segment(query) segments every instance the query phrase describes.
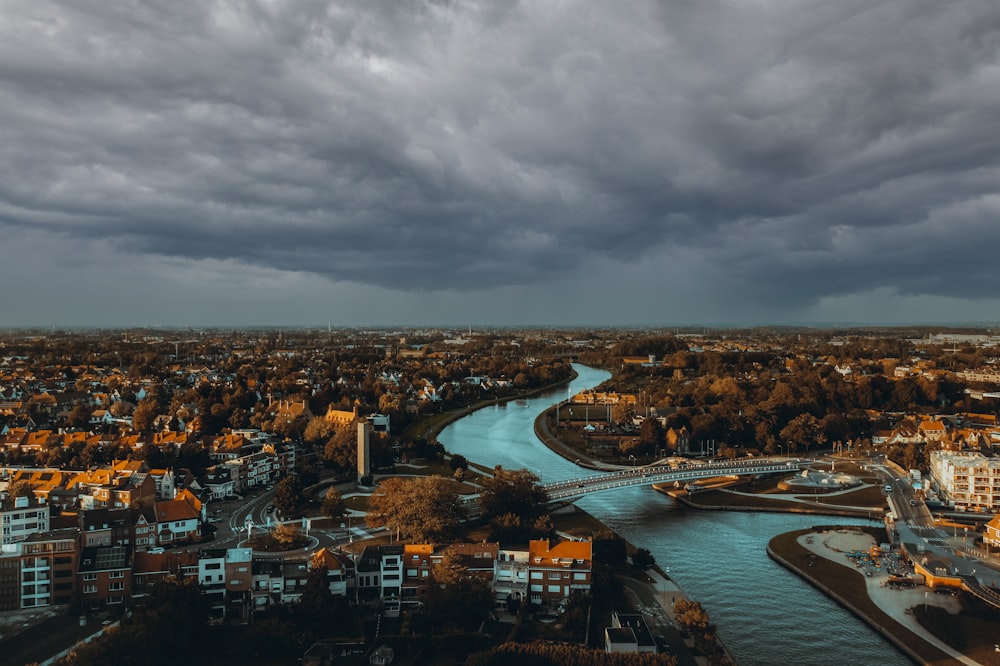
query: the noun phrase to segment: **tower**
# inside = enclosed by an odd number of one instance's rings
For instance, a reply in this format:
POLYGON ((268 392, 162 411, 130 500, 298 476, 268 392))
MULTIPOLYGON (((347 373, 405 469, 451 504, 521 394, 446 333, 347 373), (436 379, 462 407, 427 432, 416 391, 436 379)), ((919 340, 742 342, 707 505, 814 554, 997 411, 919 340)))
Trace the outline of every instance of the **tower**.
POLYGON ((357 440, 358 450, 357 454, 358 466, 358 482, 371 475, 370 450, 370 437, 371 425, 366 419, 358 423, 358 435, 357 440))

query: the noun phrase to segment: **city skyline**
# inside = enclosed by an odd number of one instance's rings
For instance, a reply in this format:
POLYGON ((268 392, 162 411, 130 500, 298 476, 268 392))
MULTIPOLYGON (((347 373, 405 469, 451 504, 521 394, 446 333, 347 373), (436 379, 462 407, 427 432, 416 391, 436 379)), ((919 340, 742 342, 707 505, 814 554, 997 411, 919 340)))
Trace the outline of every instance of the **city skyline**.
POLYGON ((499 8, 492 3, 178 3, 128 8, 7 0, 0 24, 0 140, 1 327, 519 325, 926 324, 1000 321, 1000 278, 992 267, 1000 238, 1000 49, 996 35, 1000 12, 989 0, 923 5, 902 0, 786 3, 526 2, 499 8))

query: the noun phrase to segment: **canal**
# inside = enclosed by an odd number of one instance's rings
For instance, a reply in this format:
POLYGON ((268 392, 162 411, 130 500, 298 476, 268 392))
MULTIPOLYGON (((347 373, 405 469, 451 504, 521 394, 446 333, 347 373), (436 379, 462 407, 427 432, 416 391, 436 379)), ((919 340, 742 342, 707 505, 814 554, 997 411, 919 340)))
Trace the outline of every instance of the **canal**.
MULTIPOLYGON (((648 548, 691 598, 702 603, 718 627, 721 638, 741 666, 789 663, 817 666, 862 663, 892 666, 912 663, 859 619, 769 559, 765 549, 770 538, 777 534, 818 524, 867 524, 853 519, 783 514, 691 511, 677 505, 669 498, 649 488, 635 487, 600 493, 582 499, 576 504, 637 546, 648 548)), ((477 411, 448 426, 438 437, 446 449, 483 465, 532 470, 545 482, 590 474, 547 449, 534 435, 533 421, 540 412, 571 394, 599 385, 611 375, 603 371, 576 364, 578 375, 571 385, 534 398, 491 406, 477 411)))

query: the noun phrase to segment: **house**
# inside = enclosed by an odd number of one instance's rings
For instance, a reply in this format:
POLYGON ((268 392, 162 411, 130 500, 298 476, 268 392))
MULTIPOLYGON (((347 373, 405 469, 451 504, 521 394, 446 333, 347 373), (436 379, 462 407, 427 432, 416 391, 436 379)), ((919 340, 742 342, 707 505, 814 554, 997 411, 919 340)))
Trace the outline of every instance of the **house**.
POLYGON ((921 436, 928 442, 940 442, 947 432, 944 423, 938 420, 923 420, 918 426, 918 430, 921 436))
POLYGON ((221 624, 225 618, 226 598, 226 549, 218 548, 202 549, 198 554, 198 582, 203 595, 206 599, 209 607, 209 624, 221 624))
POLYGON ((533 540, 529 542, 528 556, 530 602, 538 604, 552 604, 567 598, 574 592, 589 593, 591 585, 592 555, 592 541, 564 541, 552 546, 549 540, 533 540))
POLYGON ((131 549, 125 546, 98 546, 82 548, 77 575, 81 602, 87 608, 99 608, 109 605, 121 604, 131 597, 132 566, 131 559, 131 549))
POLYGON ((356 585, 359 598, 363 600, 376 598, 384 600, 401 599, 403 579, 403 565, 404 547, 400 545, 380 545, 378 546, 366 546, 356 564, 356 585))
POLYGON ((334 596, 347 596, 348 586, 348 581, 354 577, 354 569, 352 561, 342 554, 329 550, 324 547, 315 552, 310 561, 311 568, 316 569, 321 568, 325 569, 330 591, 334 596))
POLYGON ((252 589, 252 601, 254 609, 262 609, 281 602, 281 596, 283 589, 283 578, 282 561, 278 559, 254 559, 252 563, 251 571, 252 589))
POLYGON ((986 524, 983 540, 989 546, 1000 547, 1000 514, 999 514, 986 524))
POLYGON ((198 554, 194 552, 180 551, 170 551, 156 554, 147 552, 136 552, 133 557, 133 568, 132 593, 133 599, 139 599, 146 595, 152 586, 171 577, 181 579, 198 575, 198 554))
POLYGON ((200 525, 203 518, 203 508, 201 502, 188 491, 182 491, 174 500, 155 502, 154 509, 156 524, 156 543, 161 545, 196 540, 199 535, 200 525))

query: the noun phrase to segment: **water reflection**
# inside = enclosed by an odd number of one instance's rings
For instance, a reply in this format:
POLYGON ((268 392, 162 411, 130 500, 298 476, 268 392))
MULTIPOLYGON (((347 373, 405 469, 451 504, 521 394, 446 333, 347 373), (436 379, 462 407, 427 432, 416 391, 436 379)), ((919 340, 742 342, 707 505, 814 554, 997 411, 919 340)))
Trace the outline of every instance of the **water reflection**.
MULTIPOLYGON (((775 534, 819 524, 860 524, 864 521, 781 514, 687 511, 675 506, 671 500, 649 488, 633 487, 587 496, 577 504, 639 547, 647 547, 661 564, 670 566, 671 574, 691 597, 701 601, 717 625, 724 641, 740 664, 794 663, 812 665, 877 662, 882 666, 902 666, 911 662, 861 622, 795 576, 773 563, 766 555, 766 543, 775 534)), ((568 397, 564 388, 544 396, 488 407, 458 421, 443 431, 438 438, 448 450, 483 465, 531 469, 544 481, 557 481, 589 473, 546 449, 534 436, 533 425, 536 415, 556 401, 568 397)), ((604 371, 577 365, 578 376, 570 386, 572 393, 599 385, 611 375, 604 371)))

